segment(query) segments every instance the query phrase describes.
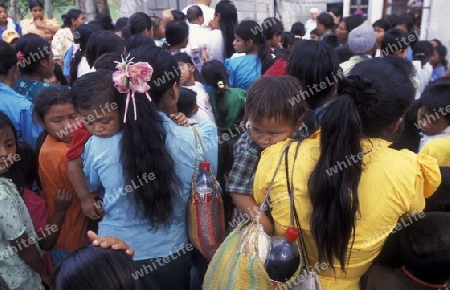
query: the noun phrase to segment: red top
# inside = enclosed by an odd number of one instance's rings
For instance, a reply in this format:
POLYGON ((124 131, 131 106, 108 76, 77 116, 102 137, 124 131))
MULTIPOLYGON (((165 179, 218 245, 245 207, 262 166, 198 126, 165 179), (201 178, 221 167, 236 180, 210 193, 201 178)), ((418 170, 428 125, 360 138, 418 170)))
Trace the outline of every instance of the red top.
POLYGON ((73 160, 77 158, 84 152, 84 148, 85 144, 87 141, 91 136, 84 123, 73 131, 73 138, 68 151, 66 155, 67 160, 69 161, 73 160))
POLYGON ((282 59, 278 59, 265 73, 264 76, 285 76, 286 74, 286 69, 287 63, 286 61, 282 59))

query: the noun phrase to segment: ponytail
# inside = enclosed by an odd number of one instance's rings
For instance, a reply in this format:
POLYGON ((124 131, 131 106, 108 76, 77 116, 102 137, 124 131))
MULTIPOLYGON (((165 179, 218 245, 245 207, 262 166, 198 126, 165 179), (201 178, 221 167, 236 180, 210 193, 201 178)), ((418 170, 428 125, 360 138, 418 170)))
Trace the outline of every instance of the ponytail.
POLYGON ((201 72, 205 81, 209 86, 213 87, 213 93, 216 100, 216 122, 219 126, 224 122, 228 112, 225 100, 228 89, 224 88, 228 85, 228 74, 222 62, 215 60, 213 60, 205 63, 202 68, 201 72))
POLYGON ((351 237, 353 242, 355 237, 356 215, 359 209, 358 187, 362 173, 362 159, 355 157, 362 153, 361 138, 366 137, 364 131, 366 120, 370 119, 371 112, 379 100, 379 96, 368 81, 363 80, 356 76, 343 81, 340 90, 340 96, 328 108, 321 125, 320 152, 320 157, 308 181, 308 188, 313 210, 311 218, 311 228, 319 253, 319 260, 329 263, 334 270, 333 261, 337 259, 344 270, 347 263, 347 251, 351 237), (340 171, 331 171, 339 167, 340 171))
POLYGON ((71 59, 70 70, 70 85, 72 86, 75 81, 76 81, 78 73, 78 65, 80 64, 82 57, 82 53, 81 49, 78 49, 75 54, 72 60, 71 59))
POLYGON ((274 59, 275 57, 272 53, 270 47, 266 42, 264 37, 262 37, 261 43, 257 44, 258 56, 260 58, 262 65, 261 72, 262 76, 274 63, 274 59))

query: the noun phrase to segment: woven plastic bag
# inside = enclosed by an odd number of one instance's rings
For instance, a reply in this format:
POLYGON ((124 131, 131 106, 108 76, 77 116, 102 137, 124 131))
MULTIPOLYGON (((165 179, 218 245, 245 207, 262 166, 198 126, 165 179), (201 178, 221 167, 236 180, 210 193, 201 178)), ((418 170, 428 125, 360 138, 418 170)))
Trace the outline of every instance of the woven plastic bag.
MULTIPOLYGON (((192 182, 192 191, 188 203, 187 215, 188 237, 193 246, 200 251, 203 256, 209 260, 212 258, 215 252, 225 237, 225 218, 223 200, 218 186, 216 186, 216 195, 210 200, 203 200, 196 198, 194 190, 196 186, 195 180, 196 178, 196 171, 194 171, 192 182)), ((196 137, 196 154, 195 167, 197 171, 198 158, 197 145, 200 144, 204 153, 205 159, 207 159, 205 149, 203 145, 197 129, 194 126, 192 127, 196 137)), ((211 176, 215 182, 216 180, 214 174, 210 171, 211 176)))

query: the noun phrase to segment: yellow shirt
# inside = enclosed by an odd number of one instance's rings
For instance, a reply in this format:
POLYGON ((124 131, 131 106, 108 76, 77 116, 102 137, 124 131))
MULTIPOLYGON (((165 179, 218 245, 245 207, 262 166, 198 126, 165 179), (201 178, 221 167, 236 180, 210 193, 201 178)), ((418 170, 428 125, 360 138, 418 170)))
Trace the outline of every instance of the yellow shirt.
MULTIPOLYGON (((29 19, 25 19, 20 22, 20 24, 22 28, 22 34, 24 35, 29 33, 33 33, 38 35, 44 38, 48 41, 51 42, 53 37, 55 33, 52 32, 48 29, 37 28, 34 22, 33 18, 29 19)), ((45 17, 42 21, 43 24, 53 26, 59 27, 59 26, 58 22, 54 19, 45 19, 45 17)))
MULTIPOLYGON (((358 190, 359 194, 360 211, 357 217, 353 247, 349 246, 350 259, 347 268, 347 275, 343 274, 339 265, 335 263, 336 279, 331 267, 318 273, 323 290, 359 290, 359 279, 366 272, 374 258, 378 255, 389 233, 396 227, 398 218, 405 213, 411 215, 422 210, 425 205, 425 197, 430 197, 440 183, 440 171, 435 159, 425 155, 418 155, 406 150, 398 151, 388 148, 390 142, 380 139, 372 139, 361 142, 365 151, 373 150, 362 158, 364 166, 358 190)), ((319 136, 315 139, 306 139, 300 146, 297 160, 294 169, 294 191, 295 203, 304 235, 309 257, 313 266, 318 265, 318 251, 315 245, 310 226, 310 219, 312 212, 312 208, 307 187, 309 177, 320 155, 319 136)), ((289 197, 287 191, 285 172, 285 164, 283 160, 276 175, 270 197, 272 207, 271 212, 274 219, 274 225, 275 235, 283 235, 290 223, 289 197)), ((265 192, 269 185, 282 152, 288 141, 284 141, 276 144, 263 151, 254 180, 254 198, 259 205, 263 202, 265 192)), ((292 164, 297 143, 294 143, 289 150, 290 172, 292 172, 292 164)), ((336 174, 336 172, 329 171, 323 174, 336 174)), ((337 164, 334 170, 340 170, 337 164)), ((409 217, 413 220, 419 217, 409 217)), ((399 225, 403 227, 408 225, 399 225)))
POLYGON ((445 137, 443 138, 439 138, 428 141, 423 147, 420 151, 421 154, 424 154, 429 155, 437 159, 437 161, 440 167, 450 167, 450 137, 445 137))

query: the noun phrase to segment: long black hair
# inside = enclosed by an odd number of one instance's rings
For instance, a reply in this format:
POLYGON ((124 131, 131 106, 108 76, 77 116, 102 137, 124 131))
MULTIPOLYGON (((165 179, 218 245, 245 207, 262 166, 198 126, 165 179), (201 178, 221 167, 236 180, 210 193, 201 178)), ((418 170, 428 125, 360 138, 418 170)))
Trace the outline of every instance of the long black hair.
POLYGON ((209 86, 213 87, 213 93, 216 100, 216 109, 215 107, 216 115, 216 121, 219 127, 224 122, 227 115, 227 109, 225 99, 226 94, 229 89, 225 88, 228 84, 228 73, 222 62, 215 60, 205 63, 202 68, 201 72, 205 81, 209 86), (221 82, 221 85, 218 84, 221 82))
POLYGON ((124 48, 124 43, 123 39, 115 34, 114 32, 110 31, 101 30, 93 33, 90 37, 86 45, 86 59, 90 67, 92 67, 97 59, 99 57, 103 54, 111 52, 115 52, 122 53, 124 48))
POLYGON ((235 52, 233 47, 234 35, 235 28, 237 24, 237 10, 233 2, 228 0, 222 0, 216 4, 215 11, 215 15, 220 15, 220 19, 219 22, 221 31, 224 38, 225 46, 225 56, 228 58, 232 56, 235 52))
POLYGON ((115 250, 111 248, 105 249, 99 246, 87 245, 70 254, 65 260, 56 267, 52 279, 52 290, 76 290, 80 289, 91 290, 101 290, 105 289, 114 290, 138 290, 139 280, 132 278, 136 270, 132 258, 126 254, 124 250, 115 250), (97 270, 102 268, 102 272, 97 270))
POLYGON ((245 20, 236 26, 235 31, 236 36, 241 38, 246 41, 251 40, 253 41, 253 45, 257 48, 257 52, 258 56, 261 61, 262 65, 261 74, 264 74, 267 69, 274 63, 274 57, 272 56, 270 48, 263 37, 262 33, 263 29, 259 25, 259 24, 252 20, 245 20))
POLYGON ((0 75, 4 76, 8 75, 10 69, 17 65, 18 60, 14 48, 9 44, 3 40, 0 40, 0 75))
POLYGON ((351 156, 355 156, 362 153, 361 138, 384 138, 388 127, 396 123, 404 114, 413 101, 415 92, 411 79, 411 66, 407 61, 394 57, 386 57, 373 59, 357 64, 353 69, 350 76, 339 83, 339 97, 328 108, 323 118, 321 126, 320 157, 308 181, 308 189, 313 209, 310 221, 312 233, 319 252, 319 260, 329 263, 332 267, 335 259, 339 261, 341 267, 345 272, 347 261, 349 244, 350 240, 354 241, 357 215, 359 208, 359 195, 358 188, 363 168, 362 161, 356 162, 342 170, 331 175, 324 173, 337 164, 344 162, 351 156))
MULTIPOLYGON (((134 111, 131 105, 127 112, 127 122, 122 125, 121 154, 120 159, 126 180, 132 180, 147 173, 154 173, 155 179, 136 189, 134 196, 135 203, 138 211, 144 218, 148 219, 149 223, 152 228, 169 225, 174 218, 174 190, 177 184, 177 179, 175 175, 175 165, 166 146, 166 134, 161 117, 155 104, 170 87, 170 85, 177 81, 174 73, 174 79, 165 79, 164 83, 154 89, 152 85, 154 80, 166 74, 172 67, 177 67, 176 63, 167 51, 155 51, 156 47, 144 45, 131 52, 130 57, 134 57, 133 62, 148 61, 153 67, 154 71, 152 79, 149 84, 153 88, 149 92, 153 102, 148 101, 145 95, 136 93, 137 120, 134 120, 134 111), (144 55, 148 56, 146 60, 142 59, 144 55)), ((97 108, 107 102, 116 102, 121 120, 125 113, 125 95, 118 92, 113 83, 111 71, 100 70, 87 74, 76 81, 73 90, 73 102, 76 110, 97 108)))
POLYGON ((67 13, 61 16, 61 20, 63 21, 63 28, 69 28, 72 26, 72 22, 73 20, 77 20, 80 15, 80 14, 84 13, 80 10, 78 9, 70 9, 67 13))
POLYGON ((91 35, 95 32, 101 30, 97 26, 90 24, 83 24, 75 29, 74 34, 74 42, 80 46, 75 53, 70 65, 70 83, 72 84, 77 78, 78 70, 78 66, 80 63, 82 58, 86 51, 86 46, 89 39, 91 35))
POLYGON ((41 67, 40 65, 42 60, 48 60, 51 53, 51 47, 49 42, 45 39, 37 34, 29 33, 19 38, 16 44, 16 51, 23 54, 24 58, 19 64, 20 74, 29 74, 38 73, 41 67))
POLYGON ((152 28, 152 20, 150 16, 143 12, 136 12, 130 16, 127 23, 122 31, 122 35, 126 36, 126 40, 131 36, 136 34, 141 33, 146 29, 151 30, 152 28))

